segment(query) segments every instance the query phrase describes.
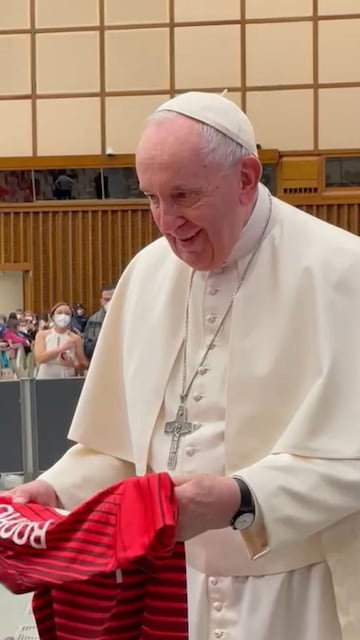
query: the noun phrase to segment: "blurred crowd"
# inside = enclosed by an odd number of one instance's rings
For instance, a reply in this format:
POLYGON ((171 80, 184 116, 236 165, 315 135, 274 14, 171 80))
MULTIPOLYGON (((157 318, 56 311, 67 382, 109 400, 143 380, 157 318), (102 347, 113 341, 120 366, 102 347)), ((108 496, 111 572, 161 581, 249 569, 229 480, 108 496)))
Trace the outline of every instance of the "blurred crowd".
POLYGON ((63 301, 56 303, 53 308, 38 315, 31 311, 26 311, 18 309, 8 315, 0 314, 0 380, 6 380, 24 377, 51 378, 73 377, 85 374, 91 360, 108 307, 114 291, 114 285, 101 289, 100 308, 90 318, 85 307, 82 303, 69 304, 63 301))

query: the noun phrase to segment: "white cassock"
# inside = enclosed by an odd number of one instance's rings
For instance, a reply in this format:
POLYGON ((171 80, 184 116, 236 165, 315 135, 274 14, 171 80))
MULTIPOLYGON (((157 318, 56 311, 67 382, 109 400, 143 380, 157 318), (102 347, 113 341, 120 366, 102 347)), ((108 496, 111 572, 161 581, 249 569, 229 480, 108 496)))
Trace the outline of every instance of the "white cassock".
MULTIPOLYGON (((235 300, 232 311, 196 379, 188 401, 188 419, 200 425, 194 433, 181 439, 176 474, 242 475, 254 493, 258 509, 256 526, 241 534, 230 529, 205 533, 187 544, 190 640, 360 640, 360 429, 360 239, 273 199, 271 220, 259 252, 235 300)), ((185 307, 191 270, 173 255, 164 239, 141 251, 125 272, 114 296, 69 436, 79 443, 43 476, 55 487, 65 508, 70 508, 93 492, 130 474, 165 471, 171 438, 164 434, 164 423, 175 418, 181 386, 185 307)), ((192 374, 225 311, 235 287, 264 230, 269 212, 269 197, 261 184, 257 205, 230 258, 221 270, 195 273, 190 299, 188 376, 192 374)))

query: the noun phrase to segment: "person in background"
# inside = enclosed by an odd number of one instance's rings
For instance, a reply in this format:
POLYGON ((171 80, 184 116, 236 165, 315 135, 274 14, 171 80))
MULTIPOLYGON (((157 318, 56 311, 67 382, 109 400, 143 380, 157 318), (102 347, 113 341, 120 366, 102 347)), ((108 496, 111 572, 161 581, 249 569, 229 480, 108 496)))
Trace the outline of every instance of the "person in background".
POLYGON ((53 194, 55 199, 60 200, 67 200, 73 198, 73 190, 75 182, 68 174, 66 170, 63 171, 61 170, 53 186, 53 194))
POLYGON ((26 311, 23 317, 19 321, 19 332, 32 343, 35 339, 37 323, 37 317, 30 311, 26 311))
POLYGON ((79 323, 78 322, 72 310, 72 314, 69 329, 77 335, 81 337, 83 335, 82 334, 79 323))
POLYGON ((6 327, 2 334, 2 338, 13 348, 17 348, 21 346, 25 347, 29 347, 31 343, 30 339, 24 336, 20 331, 19 326, 20 324, 18 319, 10 317, 15 314, 10 314, 6 327))
POLYGON ((115 289, 115 285, 111 285, 103 288, 101 292, 101 308, 94 314, 90 317, 86 325, 84 333, 84 351, 87 358, 91 360, 101 329, 115 289))
POLYGON ((0 340, 2 337, 2 335, 6 328, 7 319, 5 314, 0 314, 0 340))
POLYGON ((86 325, 89 319, 89 318, 86 313, 86 309, 82 303, 76 303, 73 307, 73 316, 76 320, 77 324, 79 327, 81 333, 83 334, 85 330, 86 325))
POLYGON ((3 338, 3 334, 6 329, 6 316, 2 314, 0 316, 0 381, 5 378, 5 379, 9 377, 8 375, 4 375, 4 369, 6 374, 11 370, 10 363, 8 355, 9 355, 9 343, 3 338))
POLYGON ((39 330, 36 336, 34 348, 34 354, 35 360, 39 367, 37 375, 37 379, 74 377, 87 366, 87 362, 83 349, 81 337, 70 330, 70 325, 72 313, 71 308, 66 302, 58 302, 50 312, 50 316, 54 324, 53 328, 47 329, 39 330))
POLYGON ((23 309, 19 308, 17 310, 16 308, 15 315, 16 313, 16 318, 19 320, 23 318, 24 317, 24 313, 23 309))
MULTIPOLYGON (((3 337, 5 331, 7 327, 7 320, 6 315, 0 313, 0 371, 4 366, 8 367, 8 361, 7 357, 5 353, 8 348, 8 343, 3 337)), ((0 374, 1 377, 1 371, 0 374)))
POLYGON ((24 345, 25 355, 29 354, 31 351, 31 346, 34 340, 34 335, 32 330, 27 322, 25 318, 25 317, 18 321, 19 322, 18 327, 18 334, 22 337, 26 339, 28 345, 24 345))
POLYGON ((32 342, 35 338, 36 332, 37 331, 38 319, 35 313, 31 311, 25 311, 24 316, 26 324, 27 329, 27 333, 30 335, 32 342))
POLYGON ((38 324, 37 328, 38 330, 42 330, 49 329, 51 324, 50 313, 49 311, 43 311, 43 312, 39 314, 38 320, 38 324))

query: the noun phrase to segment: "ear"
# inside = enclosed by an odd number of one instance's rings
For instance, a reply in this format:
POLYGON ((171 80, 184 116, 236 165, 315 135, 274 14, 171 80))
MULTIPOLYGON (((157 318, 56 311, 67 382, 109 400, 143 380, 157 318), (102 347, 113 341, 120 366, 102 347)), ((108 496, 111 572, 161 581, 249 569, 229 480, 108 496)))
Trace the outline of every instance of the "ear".
POLYGON ((245 156, 239 160, 240 191, 240 204, 247 205, 252 202, 260 180, 262 172, 262 166, 259 160, 253 156, 245 156))

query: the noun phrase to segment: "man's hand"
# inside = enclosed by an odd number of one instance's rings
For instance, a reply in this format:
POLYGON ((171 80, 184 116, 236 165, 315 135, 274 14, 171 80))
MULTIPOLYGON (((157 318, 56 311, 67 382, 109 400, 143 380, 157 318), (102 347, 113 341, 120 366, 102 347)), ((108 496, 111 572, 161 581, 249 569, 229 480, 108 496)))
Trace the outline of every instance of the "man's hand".
POLYGON ((177 540, 186 541, 208 530, 215 529, 221 529, 229 526, 232 518, 240 506, 241 498, 238 485, 234 479, 220 477, 204 474, 199 474, 183 479, 173 479, 176 486, 175 493, 179 507, 179 517, 177 533, 177 540))
POLYGON ((50 484, 43 480, 38 479, 36 480, 19 486, 5 493, 13 498, 13 502, 25 504, 26 503, 31 502, 39 504, 43 506, 55 507, 59 507, 57 494, 50 484))

